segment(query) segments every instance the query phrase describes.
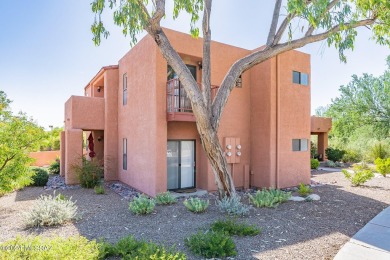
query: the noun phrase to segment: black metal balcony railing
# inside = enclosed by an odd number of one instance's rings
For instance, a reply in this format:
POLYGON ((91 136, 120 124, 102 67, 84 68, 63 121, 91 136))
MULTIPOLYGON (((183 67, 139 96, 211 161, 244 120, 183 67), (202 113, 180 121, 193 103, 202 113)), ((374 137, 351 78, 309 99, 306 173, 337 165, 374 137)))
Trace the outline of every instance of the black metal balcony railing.
MULTIPOLYGON (((190 100, 187 95, 183 87, 178 79, 172 79, 167 82, 167 112, 170 113, 192 113, 192 108, 190 100)), ((215 96, 218 90, 219 86, 211 86, 211 98, 213 99, 215 96)))

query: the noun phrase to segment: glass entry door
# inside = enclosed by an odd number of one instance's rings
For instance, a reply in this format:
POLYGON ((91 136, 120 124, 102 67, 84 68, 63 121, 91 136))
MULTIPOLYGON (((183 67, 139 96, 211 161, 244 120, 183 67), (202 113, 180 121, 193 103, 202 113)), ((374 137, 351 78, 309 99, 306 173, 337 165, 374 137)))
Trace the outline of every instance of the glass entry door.
POLYGON ((180 140, 174 141, 168 141, 167 146, 167 172, 168 190, 184 189, 189 188, 195 188, 195 141, 192 140, 188 141, 180 140))

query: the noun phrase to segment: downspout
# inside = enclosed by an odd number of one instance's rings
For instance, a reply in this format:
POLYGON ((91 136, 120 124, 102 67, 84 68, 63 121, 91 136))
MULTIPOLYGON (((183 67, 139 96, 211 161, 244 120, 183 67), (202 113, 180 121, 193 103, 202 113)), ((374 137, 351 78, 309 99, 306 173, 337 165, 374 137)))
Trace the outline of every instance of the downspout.
POLYGON ((280 85, 279 64, 279 55, 277 55, 276 58, 276 165, 276 169, 275 184, 276 188, 279 188, 279 163, 280 139, 280 111, 280 85))

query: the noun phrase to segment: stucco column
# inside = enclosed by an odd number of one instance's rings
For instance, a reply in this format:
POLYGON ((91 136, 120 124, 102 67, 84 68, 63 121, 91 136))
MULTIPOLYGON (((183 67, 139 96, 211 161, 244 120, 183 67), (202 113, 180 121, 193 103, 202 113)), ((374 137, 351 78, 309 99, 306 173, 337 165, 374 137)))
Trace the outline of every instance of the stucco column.
POLYGON ((78 184, 79 182, 78 178, 76 174, 73 169, 73 166, 82 166, 82 155, 83 131, 80 129, 71 129, 65 131, 65 184, 78 184))
POLYGON ((318 134, 318 154, 322 154, 322 160, 327 160, 326 156, 325 151, 328 147, 328 133, 322 133, 318 134))
POLYGON ((65 176, 65 131, 62 131, 60 134, 60 176, 65 176))

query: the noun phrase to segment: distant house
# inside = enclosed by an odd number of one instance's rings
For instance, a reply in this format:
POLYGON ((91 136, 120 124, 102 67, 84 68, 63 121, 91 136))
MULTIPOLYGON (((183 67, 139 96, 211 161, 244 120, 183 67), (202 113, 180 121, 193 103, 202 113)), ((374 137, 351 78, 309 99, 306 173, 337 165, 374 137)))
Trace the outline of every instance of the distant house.
MULTIPOLYGON (((92 132, 96 157, 104 166, 104 180, 119 180, 141 191, 153 196, 162 191, 190 188, 199 188, 209 190, 216 190, 212 169, 202 149, 190 103, 181 84, 162 56, 152 37, 146 36, 118 61, 118 65, 103 67, 91 80, 85 88, 85 96, 71 96, 65 105, 65 129, 61 136, 61 170, 65 175, 66 183, 70 184, 77 183, 77 178, 70 165, 81 163, 83 132, 92 132)), ((237 187, 288 187, 310 182, 310 140, 311 132, 310 101, 310 55, 297 51, 289 51, 256 66, 242 74, 230 96, 222 117, 218 134, 225 149, 228 162, 237 187)), ((164 29, 170 41, 187 65, 197 82, 201 83, 202 41, 185 34, 170 30, 164 29)), ((212 42, 211 49, 213 96, 218 90, 218 86, 231 65, 238 59, 249 54, 253 51, 232 46, 217 42, 212 42)))

